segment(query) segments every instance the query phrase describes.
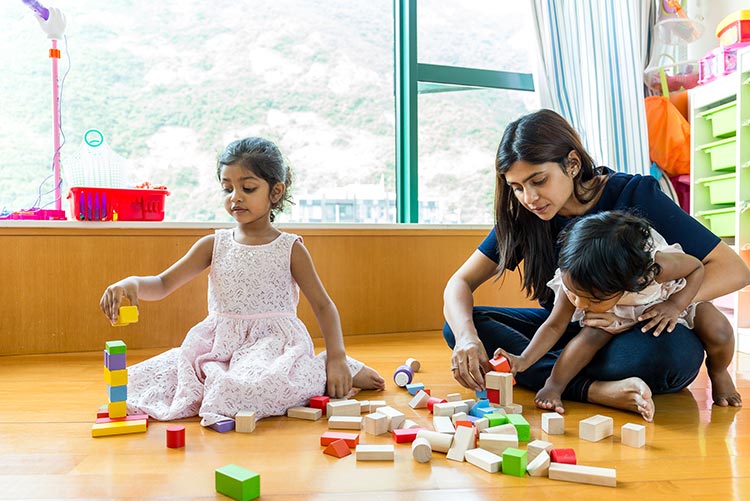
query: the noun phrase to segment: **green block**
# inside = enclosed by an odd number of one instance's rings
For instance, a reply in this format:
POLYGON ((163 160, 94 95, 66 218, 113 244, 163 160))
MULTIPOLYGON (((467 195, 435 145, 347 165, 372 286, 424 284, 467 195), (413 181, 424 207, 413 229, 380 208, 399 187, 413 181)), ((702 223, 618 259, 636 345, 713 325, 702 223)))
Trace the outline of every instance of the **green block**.
POLYGON ((489 426, 492 427, 502 425, 508 422, 506 414, 494 413, 491 414, 487 414, 483 416, 489 420, 489 426))
POLYGON ((238 501, 248 501, 260 497, 260 475, 257 473, 233 464, 228 464, 215 470, 215 479, 216 491, 238 501))
POLYGON ((526 419, 520 414, 507 414, 507 419, 508 423, 513 424, 517 431, 519 441, 523 441, 528 442, 530 439, 530 426, 526 419))
POLYGON ((525 476, 527 464, 527 451, 514 448, 507 448, 502 455, 502 473, 521 477, 525 476))
POLYGON ((114 341, 107 341, 105 344, 105 350, 110 354, 122 354, 126 353, 127 349, 126 344, 121 340, 114 341))

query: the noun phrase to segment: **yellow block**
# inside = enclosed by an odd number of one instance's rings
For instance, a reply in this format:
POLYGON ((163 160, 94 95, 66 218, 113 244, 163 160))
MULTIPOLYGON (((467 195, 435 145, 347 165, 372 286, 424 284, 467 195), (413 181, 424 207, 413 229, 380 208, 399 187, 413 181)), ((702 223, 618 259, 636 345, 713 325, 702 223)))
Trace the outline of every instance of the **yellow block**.
POLYGON ((104 370, 104 378, 106 382, 109 386, 123 386, 127 385, 128 380, 128 376, 127 369, 125 369, 110 371, 105 365, 104 370))
POLYGON ((108 408, 109 418, 119 418, 127 416, 127 409, 125 400, 120 402, 113 402, 109 403, 108 408))
POLYGON ((138 308, 135 306, 120 306, 119 311, 118 318, 116 322, 111 325, 113 326, 124 326, 129 324, 138 322, 138 308))
POLYGON ((142 420, 124 421, 108 423, 100 423, 92 425, 92 437, 98 437, 133 433, 146 432, 147 428, 147 420, 142 420))

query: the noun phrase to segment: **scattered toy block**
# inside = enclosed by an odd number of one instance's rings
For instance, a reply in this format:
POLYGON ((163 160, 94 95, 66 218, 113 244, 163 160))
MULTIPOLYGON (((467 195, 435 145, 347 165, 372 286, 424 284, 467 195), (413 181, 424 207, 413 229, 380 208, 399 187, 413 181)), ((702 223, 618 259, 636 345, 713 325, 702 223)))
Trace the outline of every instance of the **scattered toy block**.
POLYGON ((450 416, 433 416, 433 427, 436 432, 441 433, 446 433, 451 434, 455 433, 455 427, 452 422, 450 416))
POLYGON ((465 460, 469 463, 482 469, 490 473, 497 473, 500 469, 502 462, 502 457, 484 449, 480 448, 476 448, 465 451, 465 460))
POLYGON ((458 412, 469 412, 469 407, 462 401, 455 401, 451 402, 445 401, 444 402, 436 403, 433 406, 432 411, 435 416, 451 416, 458 412))
POLYGON ((548 475, 550 479, 611 487, 616 487, 616 470, 612 468, 605 468, 552 462, 549 468, 548 475))
POLYGON ((248 501, 260 497, 260 475, 253 471, 237 466, 233 464, 229 464, 215 470, 215 485, 216 491, 238 501, 248 501))
POLYGON ((514 403, 513 403, 499 407, 503 410, 508 414, 522 414, 523 412, 523 406, 520 404, 514 403))
POLYGON ((411 370, 415 373, 419 372, 420 368, 421 368, 421 364, 417 359, 413 358, 409 358, 405 361, 404 365, 409 366, 411 370))
POLYGON ((330 432, 330 431, 322 434, 320 438, 320 445, 323 446, 329 445, 332 442, 339 439, 344 440, 349 447, 355 447, 359 442, 359 434, 355 433, 335 432, 330 432))
POLYGON ((501 456, 507 448, 518 448, 518 438, 514 435, 503 435, 491 433, 479 433, 479 447, 494 453, 501 456))
POLYGON ((473 416, 469 416, 469 418, 475 418, 474 425, 478 432, 481 432, 486 429, 489 428, 489 420, 486 418, 476 418, 473 416))
POLYGON ((389 406, 386 406, 378 408, 377 412, 386 416, 388 425, 388 431, 392 431, 401 427, 401 426, 405 420, 405 415, 401 412, 389 406))
POLYGON ((415 460, 420 463, 426 463, 430 461, 432 456, 432 448, 430 442, 425 438, 421 437, 417 437, 412 443, 412 455, 415 460))
POLYGON ((174 425, 166 428, 166 446, 169 448, 183 448, 185 445, 185 427, 180 425, 174 425))
POLYGON ((323 412, 321 409, 308 407, 292 407, 287 410, 287 417, 292 418, 308 420, 315 421, 321 418, 323 412))
POLYGON ((379 445, 361 444, 356 446, 355 452, 357 461, 393 461, 395 452, 393 444, 379 445))
POLYGON ((508 423, 514 425, 518 433, 518 440, 522 442, 528 442, 530 439, 530 425, 526 419, 520 414, 507 414, 508 423))
POLYGON ((221 420, 208 426, 210 428, 220 433, 224 433, 235 430, 235 421, 231 419, 227 419, 225 420, 221 420))
POLYGON ((644 446, 646 441, 646 430, 645 426, 632 423, 627 423, 621 427, 621 441, 623 445, 635 448, 640 448, 644 446))
POLYGON ((542 451, 549 453, 552 449, 554 447, 552 443, 546 441, 540 440, 534 440, 527 445, 527 449, 529 465, 542 451))
POLYGON ((427 407, 430 413, 434 412, 433 411, 434 405, 447 402, 447 400, 440 398, 436 397, 432 397, 430 396, 427 401, 427 407))
POLYGON ((361 416, 331 416, 328 420, 328 429, 349 429, 358 430, 362 429, 362 425, 363 419, 361 416))
POLYGON ((417 423, 412 420, 408 419, 407 419, 402 423, 401 427, 402 429, 406 429, 421 428, 421 426, 417 423))
POLYGON ((418 431, 417 438, 424 438, 429 442, 432 450, 439 452, 447 453, 452 444, 453 438, 452 434, 439 433, 435 431, 425 430, 423 429, 418 431))
POLYGON ((393 379, 397 386, 404 387, 408 384, 412 382, 414 371, 407 365, 400 365, 395 371, 393 375, 393 379))
POLYGON ((489 422, 489 427, 496 427, 508 423, 508 419, 507 415, 503 412, 502 413, 498 412, 493 412, 484 416, 489 422))
POLYGON ((556 412, 551 413, 543 413, 541 416, 541 424, 542 430, 546 433, 551 435, 564 434, 564 417, 556 412))
POLYGON ((383 400, 370 400, 370 404, 369 407, 368 412, 376 412, 379 408, 387 406, 387 403, 383 400))
POLYGON ((360 416, 362 411, 361 404, 358 400, 348 399, 347 400, 329 401, 326 406, 326 412, 327 416, 360 416))
POLYGON ((312 408, 321 409, 323 415, 326 415, 327 405, 330 401, 330 397, 326 396, 316 396, 309 399, 308 407, 312 408))
POLYGON ((484 433, 490 433, 504 435, 510 435, 514 436, 518 439, 518 430, 514 425, 509 423, 489 427, 483 430, 484 433))
POLYGON ((601 415, 596 415, 579 421, 579 438, 592 442, 596 442, 613 435, 613 429, 614 423, 613 418, 601 415))
POLYGON ((97 437, 117 435, 145 432, 147 431, 147 424, 146 420, 135 420, 131 421, 122 421, 103 423, 96 423, 92 425, 92 437, 97 437))
POLYGON ((488 399, 487 390, 486 388, 485 390, 477 391, 475 391, 475 394, 478 399, 488 399))
POLYGON ((509 362, 505 356, 499 355, 498 357, 490 359, 489 363, 493 368, 492 370, 496 372, 507 373, 511 371, 511 367, 509 362))
POLYGON ((461 394, 459 393, 451 393, 446 395, 446 399, 448 402, 452 402, 461 401, 461 394))
POLYGON ((549 451, 551 462, 556 463, 561 463, 575 465, 577 461, 576 456, 574 449, 570 448, 554 448, 549 451))
POLYGON ((473 428, 465 427, 460 427, 455 430, 454 439, 446 457, 451 460, 463 462, 466 451, 474 447, 475 437, 475 433, 473 428))
POLYGON ((410 394, 412 395, 416 395, 419 391, 424 389, 424 384, 422 383, 410 383, 405 386, 405 387, 410 394))
POLYGON ((527 451, 515 448, 507 448, 502 455, 502 473, 519 477, 524 477, 526 473, 527 463, 527 451))
POLYGON ((533 460, 529 461, 527 467, 527 471, 531 477, 538 477, 547 476, 548 472, 551 462, 551 458, 546 450, 541 450, 536 456, 533 460))
POLYGON ((419 428, 403 429, 396 429, 392 431, 393 440, 397 443, 408 443, 413 442, 416 438, 419 428))
POLYGON ((351 454, 351 451, 345 440, 341 439, 333 441, 327 445, 323 452, 326 454, 341 458, 351 454))
POLYGON ((251 433, 255 430, 256 426, 256 421, 255 412, 251 410, 240 410, 235 416, 235 431, 242 433, 251 433))
POLYGON ((369 413, 370 411, 370 401, 368 400, 359 400, 361 408, 360 411, 362 413, 369 413))
POLYGON ((363 420, 365 433, 373 435, 381 435, 388 432, 388 419, 386 415, 378 412, 365 415, 363 420))

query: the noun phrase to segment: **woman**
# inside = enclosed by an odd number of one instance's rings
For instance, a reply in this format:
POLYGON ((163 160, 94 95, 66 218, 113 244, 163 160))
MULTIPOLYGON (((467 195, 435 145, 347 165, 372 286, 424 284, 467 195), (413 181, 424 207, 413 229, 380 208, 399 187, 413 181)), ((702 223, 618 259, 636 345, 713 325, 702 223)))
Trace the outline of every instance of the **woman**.
MULTIPOLYGON (((496 225, 479 247, 449 280, 444 292, 445 338, 452 350, 452 369, 456 380, 465 387, 477 390, 484 389, 484 372, 490 369, 488 356, 499 348, 509 353, 521 353, 551 311, 553 292, 546 285, 556 269, 558 249, 555 244, 559 232, 573 218, 606 210, 638 210, 669 243, 679 243, 685 252, 703 261, 705 272, 703 282, 694 301, 709 300, 750 285, 750 271, 736 253, 661 192, 654 178, 615 172, 605 167, 597 167, 584 148, 576 131, 558 114, 548 109, 526 115, 510 124, 504 132, 496 157, 497 178, 495 208, 496 225), (539 301, 543 308, 474 307, 472 293, 485 281, 517 267, 522 261, 523 265, 523 285, 528 296, 539 301)), ((703 360, 703 346, 692 331, 680 325, 672 333, 656 337, 637 326, 618 334, 571 382, 563 394, 564 399, 595 403, 635 412, 653 414, 652 394, 676 392, 684 388, 696 377, 703 360)), ((518 384, 535 391, 543 387, 562 348, 582 328, 574 322, 556 345, 528 370, 517 375, 518 384)), ((610 313, 587 315, 584 325, 606 328, 616 321, 610 313)))

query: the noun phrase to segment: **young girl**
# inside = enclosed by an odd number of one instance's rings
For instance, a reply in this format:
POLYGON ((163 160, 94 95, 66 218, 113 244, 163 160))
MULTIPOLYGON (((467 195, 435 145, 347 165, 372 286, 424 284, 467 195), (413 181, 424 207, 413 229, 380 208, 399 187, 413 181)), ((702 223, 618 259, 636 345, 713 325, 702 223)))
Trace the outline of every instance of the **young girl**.
MULTIPOLYGON (((672 332, 678 322, 694 330, 704 345, 707 355, 706 364, 712 384, 714 401, 721 405, 741 406, 741 399, 727 370, 733 355, 733 329, 726 317, 709 302, 691 303, 703 279, 703 266, 699 260, 682 252, 678 244, 670 245, 643 219, 624 212, 606 211, 581 218, 561 233, 558 269, 547 285, 556 293, 552 312, 520 356, 509 355, 500 349, 495 353, 508 355, 514 372, 523 372, 532 365, 562 337, 571 321, 580 321, 583 328, 564 348, 543 388, 536 394, 535 403, 541 408, 564 412, 561 396, 567 385, 616 334, 628 329, 639 322, 645 322, 641 329, 644 333, 653 329, 653 336, 672 332), (613 321, 608 328, 586 327, 587 313, 611 312, 613 321)), ((652 421, 654 410, 653 400, 645 397, 638 410, 647 421, 652 421)))
POLYGON ((384 389, 384 380, 374 370, 346 356, 338 312, 320 281, 308 252, 298 236, 281 232, 271 224, 275 215, 289 199, 290 173, 278 148, 270 141, 260 138, 247 138, 230 143, 218 160, 217 173, 221 186, 225 209, 238 224, 232 229, 220 230, 197 241, 185 256, 159 275, 146 277, 131 276, 107 287, 100 301, 101 308, 110 321, 115 322, 124 296, 135 306, 139 300, 158 300, 164 298, 210 266, 208 285, 208 316, 189 331, 181 346, 129 368, 128 411, 146 413, 159 420, 170 420, 199 415, 203 427, 234 417, 239 410, 254 410, 257 418, 284 414, 288 408, 304 404, 310 397, 326 393, 332 397, 346 397, 353 389, 384 389), (299 288, 311 305, 323 334, 327 351, 315 357, 311 340, 304 325, 296 315, 299 288))

